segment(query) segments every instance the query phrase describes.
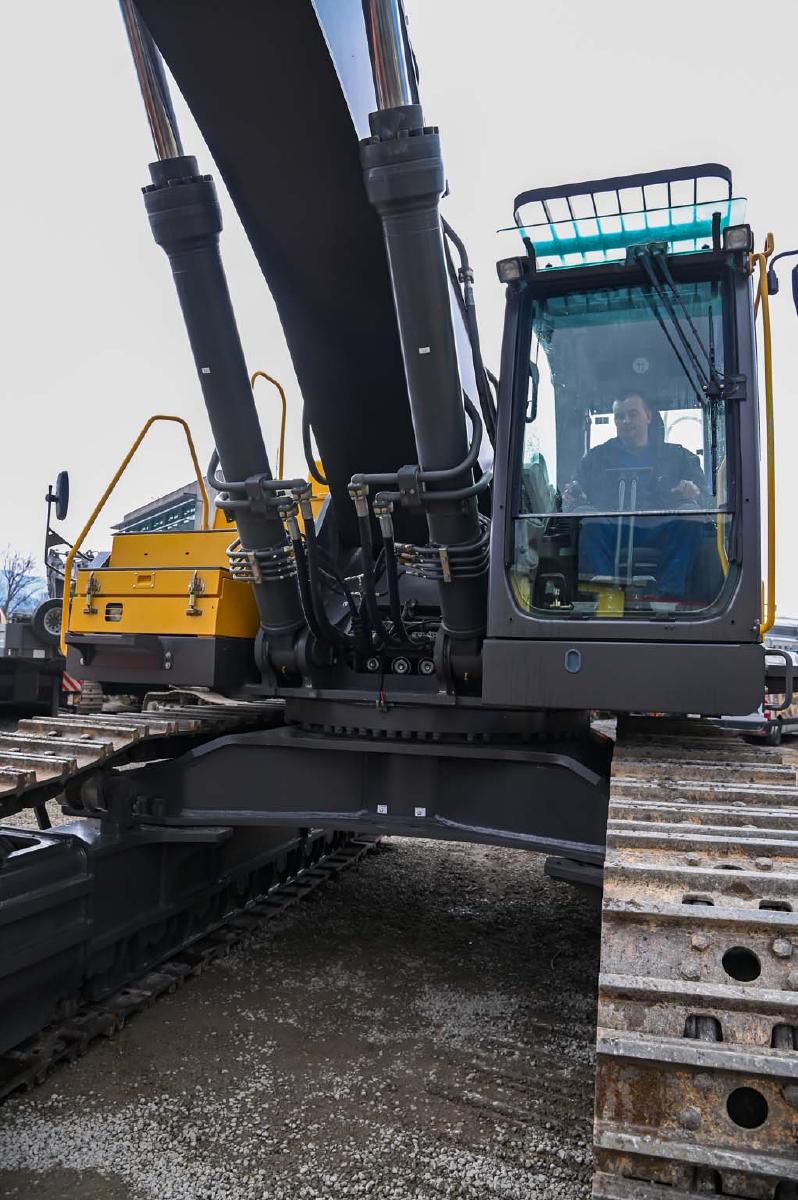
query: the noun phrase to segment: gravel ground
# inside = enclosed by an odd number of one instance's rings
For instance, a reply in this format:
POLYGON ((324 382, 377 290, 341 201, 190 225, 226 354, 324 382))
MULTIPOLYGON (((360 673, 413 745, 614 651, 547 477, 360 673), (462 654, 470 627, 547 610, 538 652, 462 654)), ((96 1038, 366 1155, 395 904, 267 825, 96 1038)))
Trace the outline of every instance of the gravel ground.
MULTIPOLYGON (((36 815, 32 809, 25 809, 3 822, 6 827, 21 829, 39 830, 36 815)), ((60 806, 56 800, 47 801, 46 807, 52 827, 56 827, 74 820, 74 817, 64 816, 60 806)))
POLYGON ((542 875, 542 860, 524 853, 476 846, 396 840, 266 929, 261 937, 134 1020, 118 1038, 96 1044, 84 1059, 56 1071, 38 1091, 6 1103, 0 1114, 0 1197, 76 1200, 273 1200, 367 1196, 375 1200, 488 1200, 587 1200, 589 1195, 594 1033, 599 921, 596 905, 542 875))

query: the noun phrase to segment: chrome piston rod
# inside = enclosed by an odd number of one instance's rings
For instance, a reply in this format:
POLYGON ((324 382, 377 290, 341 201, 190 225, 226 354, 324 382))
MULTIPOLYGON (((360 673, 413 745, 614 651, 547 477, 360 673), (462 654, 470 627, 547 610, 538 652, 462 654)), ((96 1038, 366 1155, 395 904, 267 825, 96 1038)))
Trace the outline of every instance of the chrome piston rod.
POLYGON ((159 160, 179 157, 184 153, 161 58, 148 31, 141 21, 133 0, 120 0, 120 7, 131 50, 137 76, 157 154, 159 160))
POLYGON ((403 16, 399 0, 362 0, 369 43, 377 102, 379 110, 414 104, 417 100, 415 85, 409 66, 403 16))

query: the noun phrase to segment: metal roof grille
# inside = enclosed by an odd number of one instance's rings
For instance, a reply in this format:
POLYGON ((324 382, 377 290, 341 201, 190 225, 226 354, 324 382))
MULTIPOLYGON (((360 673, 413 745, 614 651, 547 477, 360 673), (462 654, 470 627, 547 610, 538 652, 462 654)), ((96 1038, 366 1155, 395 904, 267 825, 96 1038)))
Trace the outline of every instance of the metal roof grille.
POLYGON ((744 221, 746 200, 733 197, 731 172, 719 163, 694 166, 524 191, 514 200, 514 226, 541 267, 564 267, 623 260, 629 247, 654 241, 667 242, 671 253, 683 253, 712 248, 713 221, 719 221, 721 229, 744 221))

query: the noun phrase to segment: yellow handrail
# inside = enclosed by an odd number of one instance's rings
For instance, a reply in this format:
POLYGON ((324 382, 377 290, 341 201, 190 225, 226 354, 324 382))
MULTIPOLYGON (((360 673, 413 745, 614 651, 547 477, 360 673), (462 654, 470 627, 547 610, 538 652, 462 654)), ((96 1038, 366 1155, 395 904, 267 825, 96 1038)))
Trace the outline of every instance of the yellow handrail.
POLYGON ((61 620, 60 649, 62 654, 66 656, 66 635, 68 631, 72 594, 72 570, 74 558, 91 530, 98 516, 151 426, 158 421, 174 422, 180 425, 185 433, 200 492, 202 507, 202 529, 208 531, 209 509, 208 495, 199 465, 193 439, 187 422, 182 418, 172 415, 156 414, 147 420, 91 514, 67 556, 65 564, 61 620))
POLYGON ((767 276, 767 260, 773 252, 773 235, 768 233, 764 253, 755 253, 750 256, 750 268, 752 273, 756 264, 760 268, 755 305, 755 317, 761 302, 763 329, 766 445, 767 459, 767 586, 763 606, 763 617, 759 632, 763 636, 774 626, 776 614, 776 561, 775 494, 775 462, 771 325, 767 276))
MULTIPOLYGON (((769 259, 773 254, 775 248, 773 234, 769 232, 766 236, 764 250, 763 252, 765 260, 769 259)), ((754 313, 755 319, 758 314, 760 305, 762 289, 761 281, 762 275, 759 280, 755 296, 754 313)), ((751 260, 751 269, 753 272, 753 260, 761 258, 761 255, 754 254, 750 256, 751 260)))
POLYGON ((256 370, 251 377, 251 386, 254 390, 255 380, 260 377, 274 385, 280 394, 282 405, 282 416, 277 468, 277 479, 284 479, 284 449, 287 414, 287 404, 285 392, 280 382, 262 370, 256 370))

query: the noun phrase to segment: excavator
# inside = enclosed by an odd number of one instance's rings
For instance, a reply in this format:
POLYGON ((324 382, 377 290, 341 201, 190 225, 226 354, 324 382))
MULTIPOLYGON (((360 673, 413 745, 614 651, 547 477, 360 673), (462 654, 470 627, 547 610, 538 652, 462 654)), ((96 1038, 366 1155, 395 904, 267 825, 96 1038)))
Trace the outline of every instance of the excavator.
MULTIPOLYGON (((426 122, 401 0, 260 0, 221 7, 212 0, 122 0, 121 9, 157 153, 142 195, 147 219, 171 269, 215 446, 205 484, 185 425, 203 508, 203 528, 187 533, 117 534, 103 562, 67 569, 61 628, 68 672, 138 700, 130 711, 33 720, 0 739, 0 910, 0 1093, 31 1082, 195 969, 245 926, 354 859, 380 834, 473 841, 540 853, 552 878, 603 892, 594 1143, 596 1200, 683 1200, 706 1193, 758 1200, 793 1200, 798 1193, 798 980, 793 957, 798 931, 798 791, 780 750, 753 749, 711 719, 756 709, 766 692, 792 699, 792 659, 765 656, 762 639, 775 618, 773 411, 769 299, 776 286, 771 236, 759 253, 727 167, 710 164, 524 190, 514 200, 515 254, 497 263, 507 301, 498 380, 483 362, 467 248, 439 211, 446 184, 439 130, 426 122), (302 395, 307 478, 272 473, 220 255, 221 220, 213 180, 182 146, 163 62, 192 110, 238 212, 279 312, 302 395), (50 829, 47 804, 55 798, 72 821, 50 829), (597 712, 617 719, 614 739, 596 728, 597 712), (38 816, 38 830, 10 823, 25 808, 38 816), (760 423, 765 429, 767 473, 760 481, 760 423), (760 494, 768 512, 762 547, 760 494)), ((78 555, 129 454, 74 544, 78 555)))

